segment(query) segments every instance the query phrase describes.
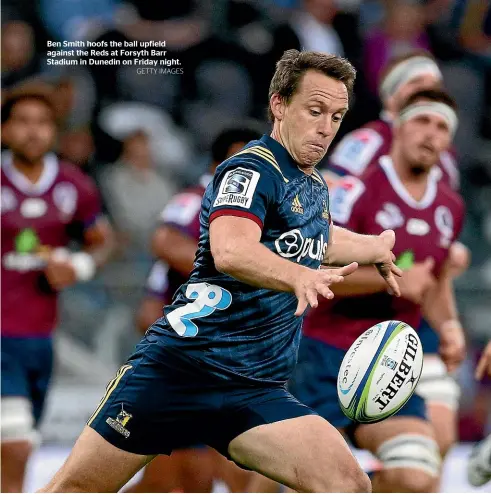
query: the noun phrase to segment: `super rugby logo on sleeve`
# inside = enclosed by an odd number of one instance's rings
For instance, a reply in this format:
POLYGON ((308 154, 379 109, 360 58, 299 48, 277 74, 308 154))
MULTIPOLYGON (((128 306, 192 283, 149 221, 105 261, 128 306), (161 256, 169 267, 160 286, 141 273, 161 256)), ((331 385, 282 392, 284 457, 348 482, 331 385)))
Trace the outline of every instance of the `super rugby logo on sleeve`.
POLYGON ((226 173, 220 185, 219 192, 214 202, 213 207, 223 206, 224 205, 237 206, 249 209, 252 203, 252 199, 260 177, 258 172, 242 168, 237 168, 226 173))

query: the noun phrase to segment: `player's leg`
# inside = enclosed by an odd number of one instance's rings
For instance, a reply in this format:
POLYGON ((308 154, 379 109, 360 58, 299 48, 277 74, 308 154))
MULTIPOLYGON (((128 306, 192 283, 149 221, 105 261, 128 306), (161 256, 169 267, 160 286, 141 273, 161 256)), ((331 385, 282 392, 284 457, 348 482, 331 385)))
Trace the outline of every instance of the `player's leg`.
MULTIPOLYGON (((230 460, 229 460, 215 450, 214 449, 210 449, 212 459, 214 466, 214 478, 220 480, 226 484, 230 492, 236 493, 237 492, 248 492, 247 488, 252 477, 256 475, 260 476, 254 472, 240 468, 237 464, 230 460)), ((262 490, 254 492, 263 492, 262 490)))
POLYGON ((1 362, 1 406, 2 410, 1 431, 1 492, 22 492, 27 462, 31 453, 37 442, 39 436, 35 429, 43 408, 47 387, 51 373, 52 357, 51 341, 47 339, 37 340, 38 339, 10 338, 2 337, 1 362))
POLYGON ((433 426, 442 457, 446 455, 449 450, 457 440, 457 413, 460 394, 460 390, 457 382, 448 374, 444 364, 438 355, 425 355, 422 375, 415 392, 424 399, 427 407, 428 417, 433 426))
MULTIPOLYGON (((430 423, 417 414, 415 416, 405 415, 397 415, 375 424, 360 424, 353 434, 358 447, 369 450, 380 460, 381 467, 372 477, 373 492, 437 492, 441 464, 441 460, 433 429, 430 423)), ((413 396, 405 406, 414 409, 418 406, 424 406, 423 400, 417 396, 413 396)))
POLYGON ((222 417, 217 416, 205 439, 210 445, 242 466, 253 470, 297 491, 308 492, 370 492, 370 481, 361 469, 341 434, 325 420, 300 403, 282 385, 272 387, 254 388, 246 387, 236 388, 224 395, 224 404, 221 409, 222 417))
POLYGON ((117 492, 144 466, 155 457, 152 455, 142 455, 124 451, 114 446, 107 441, 97 432, 86 425, 74 446, 68 458, 60 469, 46 486, 37 492, 117 492))
POLYGON ((229 453, 235 461, 299 492, 371 492, 370 481, 358 464, 340 433, 326 421, 317 415, 304 416, 257 426, 241 434, 230 442, 229 453))
POLYGON ((476 487, 482 486, 491 480, 491 434, 475 446, 470 457, 467 470, 467 476, 470 484, 476 487))

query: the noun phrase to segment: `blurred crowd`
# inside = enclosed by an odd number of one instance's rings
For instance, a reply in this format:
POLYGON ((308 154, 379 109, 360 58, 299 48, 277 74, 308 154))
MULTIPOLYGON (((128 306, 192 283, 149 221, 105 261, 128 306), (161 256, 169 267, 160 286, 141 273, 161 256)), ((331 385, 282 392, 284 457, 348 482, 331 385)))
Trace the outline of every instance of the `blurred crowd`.
POLYGON ((464 440, 478 440, 489 417, 491 394, 489 388, 477 389, 471 377, 477 352, 491 335, 489 299, 491 295, 491 16, 487 0, 186 0, 159 2, 147 0, 3 0, 2 5, 2 93, 21 86, 37 87, 53 95, 60 133, 56 152, 94 178, 100 189, 105 208, 119 236, 117 256, 95 281, 69 291, 65 296, 62 330, 87 346, 102 360, 121 360, 138 337, 133 330, 134 312, 150 263, 149 238, 160 211, 179 188, 196 180, 209 165, 208 147, 215 135, 227 125, 241 121, 253 121, 268 133, 266 115, 268 88, 277 58, 288 48, 324 51, 347 57, 359 71, 350 111, 337 138, 371 120, 376 119, 381 109, 377 89, 380 73, 391 58, 417 48, 431 51, 440 64, 446 86, 459 104, 459 128, 455 138, 461 175, 461 189, 467 204, 467 218, 462 240, 472 251, 472 268, 457 283, 462 314, 471 336, 471 353, 461 373, 464 390, 461 434, 464 440), (182 61, 183 75, 141 75, 131 66, 47 66, 46 61, 47 41, 165 40, 169 55, 182 61))

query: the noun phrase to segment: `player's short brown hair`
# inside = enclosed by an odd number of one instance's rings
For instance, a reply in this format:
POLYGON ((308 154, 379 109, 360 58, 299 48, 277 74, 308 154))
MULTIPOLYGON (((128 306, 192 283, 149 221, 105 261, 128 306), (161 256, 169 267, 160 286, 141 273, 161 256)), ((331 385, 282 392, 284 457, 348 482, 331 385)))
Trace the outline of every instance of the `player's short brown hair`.
MULTIPOLYGON (((308 70, 315 70, 344 83, 348 91, 349 96, 351 96, 356 76, 356 70, 348 60, 334 55, 320 52, 310 51, 300 51, 293 49, 284 52, 283 56, 276 64, 276 70, 271 81, 269 91, 269 100, 275 92, 288 104, 292 97, 296 92, 303 76, 308 70)), ((271 122, 275 121, 270 106, 268 108, 268 115, 271 122)))
POLYGON ((14 91, 7 95, 2 105, 1 114, 1 123, 3 124, 8 121, 16 104, 22 101, 34 100, 43 103, 51 110, 53 117, 53 122, 55 122, 55 108, 54 103, 48 93, 44 91, 28 90, 22 90, 20 91, 14 91))
POLYGON ((406 100, 401 107, 400 112, 412 104, 417 102, 423 100, 434 102, 442 103, 457 111, 457 105, 454 99, 449 93, 442 89, 428 89, 419 91, 409 96, 406 100))

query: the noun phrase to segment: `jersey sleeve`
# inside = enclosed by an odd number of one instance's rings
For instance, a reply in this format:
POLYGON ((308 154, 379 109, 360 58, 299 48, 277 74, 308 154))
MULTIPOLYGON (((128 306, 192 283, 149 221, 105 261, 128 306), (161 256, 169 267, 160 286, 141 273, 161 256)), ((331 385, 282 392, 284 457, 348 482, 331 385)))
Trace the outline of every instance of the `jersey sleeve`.
POLYGON ((330 212, 333 223, 359 233, 363 233, 362 219, 364 216, 364 211, 366 207, 366 188, 362 181, 355 177, 347 176, 339 181, 331 190, 330 205, 330 212))
POLYGON ((82 224, 84 229, 88 228, 94 224, 97 219, 102 213, 102 209, 100 195, 94 181, 87 176, 83 176, 80 180, 77 181, 78 197, 77 206, 73 220, 78 223, 82 224))
POLYGON ((332 172, 339 176, 352 175, 357 176, 361 176, 371 162, 374 160, 383 144, 383 138, 376 130, 369 128, 361 128, 346 135, 336 146, 328 161, 328 169, 332 172))
POLYGON ((227 215, 247 218, 257 223, 262 230, 268 208, 278 200, 280 192, 279 185, 280 178, 269 172, 260 163, 252 159, 233 161, 222 169, 217 170, 213 183, 210 213, 210 223, 218 217, 227 215))
POLYGON ((165 207, 160 216, 160 225, 168 225, 176 228, 186 235, 192 236, 192 230, 194 221, 200 211, 201 207, 202 197, 196 193, 190 192, 189 191, 180 193, 173 197, 165 207))

